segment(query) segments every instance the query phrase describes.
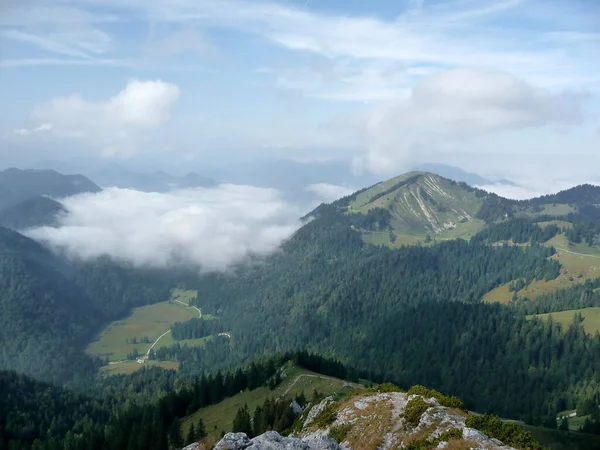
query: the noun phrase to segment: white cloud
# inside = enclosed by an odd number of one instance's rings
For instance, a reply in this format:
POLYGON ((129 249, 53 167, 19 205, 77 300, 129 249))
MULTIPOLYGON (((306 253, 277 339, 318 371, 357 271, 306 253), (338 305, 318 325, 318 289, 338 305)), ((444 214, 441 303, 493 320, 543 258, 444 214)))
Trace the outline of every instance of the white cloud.
POLYGON ((131 190, 111 188, 95 194, 83 194, 61 200, 69 213, 62 218, 59 228, 44 227, 28 230, 28 235, 65 251, 71 255, 87 259, 105 254, 141 265, 163 266, 180 261, 198 263, 204 271, 224 270, 233 264, 242 261, 250 254, 267 254, 272 252, 299 227, 299 212, 289 207, 276 190, 237 185, 222 185, 216 188, 183 190, 167 193, 147 193, 131 190))
POLYGON ((53 125, 49 123, 43 123, 37 127, 30 129, 25 129, 23 128, 14 130, 14 134, 16 134, 22 136, 26 136, 34 133, 47 132, 52 130, 53 129, 53 125))
POLYGON ((95 102, 85 100, 80 95, 76 94, 66 97, 58 97, 35 107, 32 115, 35 119, 43 120, 64 128, 99 129, 104 132, 108 128, 134 125, 145 126, 157 125, 169 120, 171 109, 180 96, 180 90, 176 85, 159 80, 153 81, 147 81, 131 80, 122 91, 107 101, 95 102))
POLYGON ((491 185, 487 185, 475 186, 478 188, 486 191, 491 192, 506 198, 520 200, 529 199, 543 195, 558 192, 551 189, 546 191, 541 190, 531 187, 526 187, 518 185, 493 184, 491 185))
POLYGON ((364 116, 350 118, 347 123, 362 130, 366 139, 367 151, 364 162, 370 170, 380 173, 397 171, 423 150, 452 144, 473 136, 501 131, 545 126, 551 124, 567 126, 581 123, 583 119, 582 106, 583 96, 579 94, 559 94, 537 89, 525 82, 505 73, 467 69, 456 69, 438 74, 423 80, 414 87, 408 100, 376 107, 364 116))
POLYGON ((334 201, 345 196, 349 195, 356 190, 343 186, 336 185, 324 183, 317 183, 306 186, 306 190, 315 194, 319 196, 323 201, 330 202, 334 201))
POLYGON ((113 97, 105 101, 89 101, 77 94, 64 97, 57 97, 34 108, 32 118, 40 125, 32 130, 20 129, 14 132, 24 137, 38 131, 47 131, 58 137, 85 137, 90 138, 103 149, 112 148, 111 154, 115 155, 120 153, 119 148, 127 149, 126 154, 131 153, 141 129, 151 129, 168 121, 173 107, 180 97, 180 91, 177 85, 159 80, 149 81, 131 80, 123 90, 113 97))
POLYGON ((176 85, 159 81, 142 81, 134 80, 129 82, 126 88, 108 102, 104 107, 104 113, 114 120, 127 124, 146 126, 159 124, 169 120, 172 105, 179 99, 180 91, 176 85))

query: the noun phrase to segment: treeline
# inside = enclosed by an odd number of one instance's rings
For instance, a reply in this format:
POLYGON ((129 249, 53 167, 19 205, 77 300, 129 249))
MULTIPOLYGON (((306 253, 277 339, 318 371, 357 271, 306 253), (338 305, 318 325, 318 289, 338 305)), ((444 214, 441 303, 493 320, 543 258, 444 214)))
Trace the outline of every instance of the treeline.
POLYGON ((600 306, 600 292, 596 291, 600 286, 600 278, 592 280, 588 279, 583 283, 565 289, 561 289, 554 292, 536 297, 534 300, 524 297, 510 303, 511 307, 526 315, 537 314, 541 314, 571 310, 600 306))
MULTIPOLYGON (((286 397, 282 399, 273 399, 267 398, 262 405, 258 405, 252 413, 246 404, 238 409, 232 425, 232 432, 243 432, 251 438, 262 434, 269 430, 273 430, 285 434, 289 433, 295 421, 297 414, 291 407, 291 399, 286 397)), ((295 399, 299 406, 304 406, 305 402, 304 394, 301 395, 295 399)))
POLYGON ((540 244, 546 242, 561 232, 556 224, 551 224, 543 228, 538 225, 531 220, 523 219, 514 219, 509 221, 493 224, 490 225, 475 235, 472 239, 479 242, 483 242, 492 243, 500 241, 510 241, 520 244, 530 243, 535 244, 540 244))
MULTIPOLYGON (((192 377, 156 368, 142 369, 134 374, 98 378, 78 388, 85 387, 86 395, 77 394, 70 390, 49 385, 12 372, 0 371, 0 384, 4 401, 0 402, 0 447, 15 450, 32 448, 54 450, 149 449, 168 450, 172 438, 177 438, 180 425, 179 419, 191 414, 203 407, 217 403, 246 389, 252 390, 264 385, 274 388, 281 380, 279 369, 286 361, 307 362, 312 368, 323 367, 326 375, 350 373, 338 362, 302 351, 301 354, 287 353, 249 364, 236 370, 192 377)), ((204 432, 198 428, 195 433, 204 432)))
POLYGON ((357 213, 349 214, 347 217, 352 226, 360 230, 378 231, 389 230, 391 226, 391 215, 388 209, 380 208, 373 208, 368 211, 367 214, 357 213))
POLYGON ((335 354, 347 364, 364 369, 369 378, 375 381, 391 380, 404 387, 422 383, 463 398, 469 408, 526 420, 530 423, 551 423, 553 414, 574 403, 587 384, 599 359, 594 338, 586 335, 579 323, 570 333, 556 327, 549 331, 543 321, 530 321, 506 306, 481 304, 482 296, 498 285, 522 278, 526 282, 536 279, 553 279, 561 272, 559 263, 548 258, 554 250, 534 243, 530 246, 491 246, 479 240, 446 242, 428 247, 407 247, 395 250, 364 245, 359 234, 350 229, 345 215, 330 205, 323 205, 317 218, 300 230, 284 246, 284 251, 273 256, 260 265, 238 270, 234 276, 223 274, 205 276, 197 286, 202 303, 220 311, 220 318, 227 329, 235 330, 232 346, 242 358, 279 349, 311 349, 324 354, 335 354), (556 348, 568 348, 573 350, 556 352, 556 348), (521 386, 512 392, 507 386, 521 386))
POLYGON ((596 221, 582 220, 573 220, 573 225, 572 229, 566 231, 566 235, 571 242, 578 243, 585 242, 588 246, 600 245, 600 222, 596 221))
POLYGON ((173 285, 175 279, 187 276, 185 271, 157 269, 140 269, 103 258, 90 261, 72 261, 55 254, 36 242, 15 232, 0 227, 0 342, 0 369, 14 369, 40 379, 61 384, 76 377, 89 377, 94 375, 102 362, 85 354, 83 350, 105 324, 126 314, 133 307, 162 301, 168 298, 168 286, 173 285))
POLYGON ((224 330, 219 320, 207 320, 198 318, 194 318, 184 322, 176 322, 171 327, 171 335, 175 340, 196 339, 217 334, 223 332, 224 330))

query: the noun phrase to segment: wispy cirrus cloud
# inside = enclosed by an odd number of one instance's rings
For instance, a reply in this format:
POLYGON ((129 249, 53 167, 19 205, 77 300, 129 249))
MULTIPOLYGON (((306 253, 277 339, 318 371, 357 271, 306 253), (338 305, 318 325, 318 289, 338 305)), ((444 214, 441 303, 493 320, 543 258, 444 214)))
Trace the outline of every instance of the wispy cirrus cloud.
POLYGON ((7 39, 28 43, 47 51, 67 56, 86 59, 91 58, 91 54, 101 54, 109 50, 112 44, 112 40, 109 35, 97 29, 50 33, 43 35, 28 33, 13 29, 1 31, 0 36, 7 39))

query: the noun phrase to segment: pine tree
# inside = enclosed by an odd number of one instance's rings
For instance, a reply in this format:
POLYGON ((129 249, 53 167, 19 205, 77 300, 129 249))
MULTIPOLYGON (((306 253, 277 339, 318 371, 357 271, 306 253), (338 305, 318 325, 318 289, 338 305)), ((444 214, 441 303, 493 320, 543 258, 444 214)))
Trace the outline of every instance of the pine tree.
POLYGON ((169 442, 172 447, 177 449, 183 447, 183 438, 182 440, 180 421, 178 418, 175 418, 170 427, 169 432, 169 442))
POLYGON ((193 423, 192 423, 186 437, 185 445, 189 445, 195 442, 196 442, 197 436, 195 428, 193 423))
POLYGON ((203 421, 201 417, 198 421, 196 429, 196 440, 200 440, 207 436, 207 434, 204 422, 203 421))
POLYGON ((560 427, 559 425, 559 430, 566 431, 570 430, 569 429, 569 424, 568 419, 566 416, 561 419, 560 427))
POLYGON ((239 408, 234 419, 232 431, 235 432, 244 432, 247 436, 252 437, 253 433, 250 415, 247 404, 243 407, 239 408))

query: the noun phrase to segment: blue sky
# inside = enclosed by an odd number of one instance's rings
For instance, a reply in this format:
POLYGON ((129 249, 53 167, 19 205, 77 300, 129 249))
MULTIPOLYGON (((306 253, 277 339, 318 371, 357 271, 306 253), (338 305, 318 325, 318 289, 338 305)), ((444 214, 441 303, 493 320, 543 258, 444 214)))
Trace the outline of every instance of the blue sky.
POLYGON ((353 170, 385 176, 401 172, 412 164, 427 161, 452 162, 483 173, 524 177, 535 171, 535 177, 570 175, 591 178, 600 162, 600 3, 592 0, 413 0, 409 1, 305 0, 272 2, 257 0, 44 0, 5 0, 0 7, 0 155, 7 164, 27 165, 43 159, 95 158, 122 161, 149 158, 176 166, 201 168, 206 161, 224 163, 258 156, 306 161, 342 158, 352 162, 353 170))

